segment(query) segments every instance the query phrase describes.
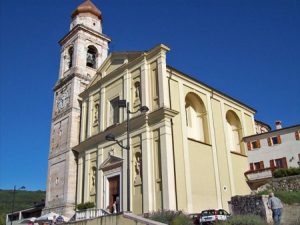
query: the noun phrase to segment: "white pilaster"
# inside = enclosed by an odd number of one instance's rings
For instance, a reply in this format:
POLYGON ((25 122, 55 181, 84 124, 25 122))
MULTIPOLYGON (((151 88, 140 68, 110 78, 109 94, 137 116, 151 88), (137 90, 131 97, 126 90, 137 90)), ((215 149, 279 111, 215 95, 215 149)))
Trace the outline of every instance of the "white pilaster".
POLYGON ((251 117, 253 129, 253 133, 251 134, 256 134, 256 128, 254 116, 255 115, 251 114, 251 117))
POLYGON ((226 121, 226 114, 224 105, 224 101, 221 100, 220 102, 221 106, 221 111, 223 127, 224 132, 225 136, 226 150, 227 161, 229 172, 228 170, 229 174, 231 189, 231 195, 234 196, 236 192, 235 191, 234 178, 232 165, 231 154, 229 148, 230 150, 228 139, 229 141, 229 136, 226 121))
POLYGON ((77 204, 82 202, 83 182, 83 176, 84 164, 83 166, 84 160, 82 155, 80 155, 78 159, 78 166, 77 183, 77 199, 76 197, 77 201, 77 204))
POLYGON ((86 138, 86 118, 85 120, 87 113, 87 102, 85 101, 83 101, 82 106, 81 126, 80 137, 80 142, 84 141, 86 138))
POLYGON ((96 199, 96 204, 97 208, 107 208, 104 205, 104 200, 103 202, 104 197, 103 180, 103 171, 98 169, 103 162, 103 148, 99 148, 97 152, 97 178, 96 187, 97 189, 96 194, 97 192, 96 199))
MULTIPOLYGON (((242 136, 246 136, 251 135, 247 133, 246 127, 245 112, 242 108, 241 113, 241 115, 242 119, 241 117, 242 121, 242 136)), ((241 145, 243 144, 242 142, 241 145)), ((242 146, 241 147, 242 149, 242 146)))
MULTIPOLYGON (((120 99, 122 99, 122 97, 128 101, 126 102, 130 102, 130 108, 132 107, 131 96, 131 75, 128 70, 125 70, 124 79, 124 87, 123 85, 124 89, 123 90, 124 96, 120 96, 120 99)), ((128 119, 125 117, 127 116, 125 112, 126 112, 126 110, 122 110, 120 111, 121 113, 121 118, 124 118, 124 120, 128 119)))
POLYGON ((174 169, 174 162, 173 149, 172 138, 170 121, 164 121, 164 126, 160 128, 161 160, 162 173, 163 203, 163 207, 164 209, 175 210, 176 208, 176 197, 175 190, 174 169))
POLYGON ((208 104, 208 117, 209 121, 210 133, 212 146, 213 164, 215 177, 216 188, 217 200, 218 208, 223 208, 222 203, 221 185, 220 182, 219 166, 218 162, 216 137, 215 130, 213 114, 212 109, 212 104, 211 99, 209 95, 206 95, 208 104))
POLYGON ((185 105, 185 98, 183 85, 180 81, 179 84, 179 96, 180 103, 181 119, 182 135, 183 149, 183 153, 184 159, 183 159, 185 174, 186 198, 187 196, 187 210, 188 212, 192 212, 193 208, 192 207, 192 196, 191 179, 191 175, 189 163, 189 153, 188 144, 187 133, 186 124, 185 105))
POLYGON ((148 66, 147 62, 145 58, 144 61, 141 67, 141 88, 142 98, 142 102, 141 104, 149 107, 150 106, 150 102, 151 94, 150 96, 151 90, 150 92, 149 69, 149 64, 148 66))
POLYGON ((106 125, 106 121, 105 116, 106 115, 105 111, 106 107, 105 96, 105 89, 106 88, 102 87, 100 93, 100 100, 101 98, 100 102, 101 106, 100 104, 100 121, 99 119, 100 125, 100 132, 104 130, 106 125))
POLYGON ((92 126, 91 128, 92 124, 92 117, 93 119, 92 114, 93 100, 93 96, 89 96, 89 100, 87 101, 89 101, 87 114, 88 115, 87 118, 87 138, 91 136, 92 126))
POLYGON ((89 175, 90 159, 90 154, 87 154, 86 152, 85 157, 84 174, 84 193, 83 197, 84 202, 90 201, 89 200, 89 175))
POLYGON ((166 55, 165 53, 161 53, 161 57, 157 59, 158 65, 158 77, 159 95, 159 101, 160 107, 163 107, 170 108, 170 103, 169 99, 168 86, 167 76, 166 63, 166 55))
MULTIPOLYGON (((122 175, 123 179, 121 179, 125 182, 122 182, 122 186, 123 194, 122 192, 123 199, 122 204, 123 202, 122 209, 127 209, 127 184, 128 180, 127 175, 127 164, 128 166, 127 157, 128 151, 124 149, 123 148, 122 154, 123 160, 124 158, 123 162, 123 166, 122 173, 123 173, 122 175)), ((133 190, 132 187, 131 190, 133 190)))
POLYGON ((154 210, 153 206, 154 206, 153 198, 154 200, 153 192, 154 194, 153 185, 154 185, 152 181, 153 181, 152 176, 153 178, 152 168, 153 160, 151 156, 151 137, 149 128, 147 128, 145 133, 142 133, 142 164, 143 190, 143 206, 144 212, 150 212, 154 210))

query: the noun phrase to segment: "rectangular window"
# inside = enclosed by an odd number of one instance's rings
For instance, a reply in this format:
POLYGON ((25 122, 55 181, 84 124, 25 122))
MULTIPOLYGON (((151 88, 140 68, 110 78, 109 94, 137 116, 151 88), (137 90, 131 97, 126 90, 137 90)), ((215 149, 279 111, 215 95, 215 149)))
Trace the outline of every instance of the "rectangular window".
POLYGON ((287 168, 287 164, 286 157, 282 157, 284 158, 275 159, 275 164, 277 168, 287 168))
POLYGON ((111 125, 119 123, 119 108, 118 104, 119 100, 119 97, 117 97, 113 99, 110 102, 110 124, 108 125, 111 125))
POLYGON ((272 143, 273 145, 278 144, 278 138, 276 137, 272 137, 272 143))
POLYGON ((268 140, 268 145, 270 146, 274 145, 281 144, 281 136, 279 135, 277 136, 269 137, 268 140))
POLYGON ((252 141, 247 143, 247 147, 250 152, 252 149, 257 149, 261 147, 260 142, 260 140, 255 140, 257 141, 252 141))
POLYGON ((254 170, 257 170, 264 169, 264 162, 262 161, 258 162, 255 162, 254 165, 254 170))
POLYGON ((253 171, 254 169, 254 164, 252 163, 250 163, 250 170, 253 171))
POLYGON ((296 131, 295 134, 295 138, 296 140, 300 140, 300 131, 296 131))
POLYGON ((254 141, 250 144, 252 144, 252 148, 255 149, 260 148, 260 140, 256 140, 258 141, 254 141))

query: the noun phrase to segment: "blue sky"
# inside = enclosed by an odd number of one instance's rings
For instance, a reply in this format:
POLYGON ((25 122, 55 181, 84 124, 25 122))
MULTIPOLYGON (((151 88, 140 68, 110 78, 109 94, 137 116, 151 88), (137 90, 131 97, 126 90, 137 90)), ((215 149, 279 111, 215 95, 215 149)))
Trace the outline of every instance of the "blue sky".
MULTIPOLYGON (((284 127, 300 123, 300 78, 300 0, 225 0, 106 0, 93 0, 103 13, 103 33, 113 38, 109 49, 113 51, 126 50, 147 50, 159 43, 164 43, 172 49, 167 56, 168 64, 241 101, 257 110, 256 119, 263 121, 274 127, 275 120, 281 119, 284 127)), ((29 190, 46 190, 47 163, 50 135, 50 128, 53 99, 52 89, 58 77, 60 50, 58 42, 69 30, 70 14, 83 0, 1 0, 0 64, 1 89, 0 116, 0 189, 12 189, 14 185, 25 186, 29 190)))

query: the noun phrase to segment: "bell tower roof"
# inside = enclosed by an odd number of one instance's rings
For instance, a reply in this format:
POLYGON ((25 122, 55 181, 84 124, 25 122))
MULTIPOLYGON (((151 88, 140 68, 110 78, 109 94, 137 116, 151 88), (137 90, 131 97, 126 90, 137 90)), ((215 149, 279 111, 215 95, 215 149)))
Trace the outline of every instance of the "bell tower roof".
POLYGON ((86 0, 81 4, 74 10, 72 14, 72 18, 73 18, 79 14, 82 13, 90 13, 96 16, 100 19, 102 19, 102 15, 100 10, 89 0, 86 0))

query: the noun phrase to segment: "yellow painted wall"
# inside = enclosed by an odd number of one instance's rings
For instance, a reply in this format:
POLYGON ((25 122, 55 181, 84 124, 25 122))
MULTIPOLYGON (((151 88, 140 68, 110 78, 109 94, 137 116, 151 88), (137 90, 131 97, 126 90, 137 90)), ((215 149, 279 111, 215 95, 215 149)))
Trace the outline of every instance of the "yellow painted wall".
POLYGON ((199 212, 202 210, 209 208, 216 208, 217 206, 216 190, 215 179, 212 154, 212 150, 211 146, 200 143, 195 141, 190 140, 188 141, 189 153, 189 157, 191 178, 192 188, 192 192, 193 212, 199 212))
POLYGON ((245 115, 245 136, 249 136, 255 134, 255 131, 253 125, 252 117, 250 115, 246 114, 245 115))
POLYGON ((233 168, 233 173, 234 175, 236 195, 243 195, 250 194, 250 189, 246 182, 245 175, 244 177, 244 172, 247 171, 248 167, 248 164, 247 157, 238 155, 233 153, 231 153, 232 162, 233 168))

